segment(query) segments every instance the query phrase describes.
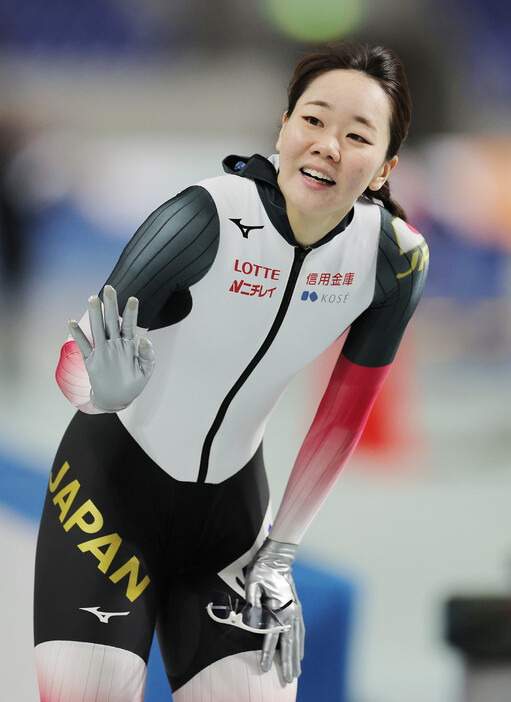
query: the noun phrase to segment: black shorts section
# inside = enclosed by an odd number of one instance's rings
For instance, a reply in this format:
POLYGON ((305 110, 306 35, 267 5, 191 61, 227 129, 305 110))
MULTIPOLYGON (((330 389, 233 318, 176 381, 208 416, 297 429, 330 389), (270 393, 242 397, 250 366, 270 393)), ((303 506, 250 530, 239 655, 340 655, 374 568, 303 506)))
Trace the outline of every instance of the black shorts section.
POLYGON ((207 604, 211 602, 222 602, 221 595, 230 594, 233 602, 240 597, 217 575, 205 575, 199 578, 185 579, 172 583, 161 606, 157 625, 158 641, 168 677, 173 693, 199 672, 220 659, 245 651, 262 649, 263 635, 251 633, 236 627, 216 622, 209 617, 206 610, 207 604))
MULTIPOLYGON (((34 629, 36 644, 52 640, 73 640, 104 644, 130 650, 147 661, 157 616, 166 623, 164 629, 184 652, 197 637, 197 626, 188 627, 182 613, 174 619, 181 629, 176 631, 173 615, 191 602, 212 601, 205 592, 197 599, 197 592, 218 580, 216 574, 249 550, 259 533, 269 500, 261 447, 248 464, 229 479, 217 485, 176 481, 155 464, 131 437, 115 414, 91 415, 77 413, 65 433, 54 462, 41 522, 36 556, 34 629), (187 587, 190 594, 184 598, 178 597, 187 587), (98 608, 97 614, 83 608, 98 608)), ((186 676, 181 664, 169 667, 186 676)), ((188 655, 189 663, 199 659, 188 655)))

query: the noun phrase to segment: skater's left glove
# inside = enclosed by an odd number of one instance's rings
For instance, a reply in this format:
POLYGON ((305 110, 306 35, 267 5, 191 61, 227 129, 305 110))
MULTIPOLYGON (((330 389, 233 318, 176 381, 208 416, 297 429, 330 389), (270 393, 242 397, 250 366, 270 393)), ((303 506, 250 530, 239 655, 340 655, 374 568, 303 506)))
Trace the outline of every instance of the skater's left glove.
POLYGON ((263 647, 260 665, 264 672, 269 670, 273 661, 276 648, 280 636, 280 646, 283 677, 287 683, 291 683, 295 677, 299 677, 301 670, 300 662, 303 658, 305 629, 302 616, 302 609, 296 593, 291 567, 294 562, 298 546, 294 544, 283 543, 267 538, 248 567, 245 579, 246 600, 254 607, 264 604, 277 613, 280 620, 291 628, 281 633, 269 633, 264 636, 263 647))

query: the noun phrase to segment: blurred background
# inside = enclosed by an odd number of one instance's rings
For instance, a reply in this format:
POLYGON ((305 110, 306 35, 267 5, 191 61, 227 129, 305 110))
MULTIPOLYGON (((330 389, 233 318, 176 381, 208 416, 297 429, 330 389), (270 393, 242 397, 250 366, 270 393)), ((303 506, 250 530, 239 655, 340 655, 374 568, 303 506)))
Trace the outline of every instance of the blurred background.
MULTIPOLYGON (((38 700, 32 661, 32 577, 37 523, 53 455, 73 411, 59 392, 53 377, 68 318, 81 318, 88 296, 99 290, 131 234, 153 209, 191 183, 221 173, 220 161, 227 153, 271 155, 286 102, 286 86, 296 61, 320 42, 349 37, 390 45, 405 62, 414 104, 412 128, 391 181, 396 199, 406 207, 411 223, 427 237, 431 254, 430 276, 424 295, 358 450, 304 539, 301 558, 353 584, 356 594, 349 648, 348 699, 354 702, 462 702, 468 693, 466 658, 446 643, 446 601, 453 596, 505 597, 511 592, 511 442, 509 401, 511 386, 511 127, 511 10, 507 0, 238 0, 88 0, 23 0, 0 0, 0 554, 0 674, 3 698, 16 702, 38 700)), ((271 420, 264 448, 276 507, 334 357, 331 351, 295 380, 271 420)), ((499 700, 511 700, 510 687, 499 700)))

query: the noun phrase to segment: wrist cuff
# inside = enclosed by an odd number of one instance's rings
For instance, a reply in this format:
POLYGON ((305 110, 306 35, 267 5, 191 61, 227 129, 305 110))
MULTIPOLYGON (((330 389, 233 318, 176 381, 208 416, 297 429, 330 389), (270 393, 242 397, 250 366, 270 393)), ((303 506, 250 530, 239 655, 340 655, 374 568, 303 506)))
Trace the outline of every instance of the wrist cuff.
POLYGON ((296 544, 287 543, 275 541, 268 537, 259 550, 256 555, 255 560, 262 561, 268 558, 274 560, 276 556, 281 560, 286 562, 289 566, 294 562, 299 546, 296 544))

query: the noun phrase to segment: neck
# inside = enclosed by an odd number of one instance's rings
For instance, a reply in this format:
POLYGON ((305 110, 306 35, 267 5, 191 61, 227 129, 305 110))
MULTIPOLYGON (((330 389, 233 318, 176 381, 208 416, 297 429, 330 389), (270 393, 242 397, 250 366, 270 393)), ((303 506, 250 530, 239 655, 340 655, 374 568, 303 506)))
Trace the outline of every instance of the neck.
POLYGON ((318 242, 338 225, 351 209, 349 206, 345 211, 339 211, 328 217, 323 216, 307 215, 294 211, 295 208, 287 206, 286 209, 290 225, 296 240, 301 246, 310 246, 318 242))

